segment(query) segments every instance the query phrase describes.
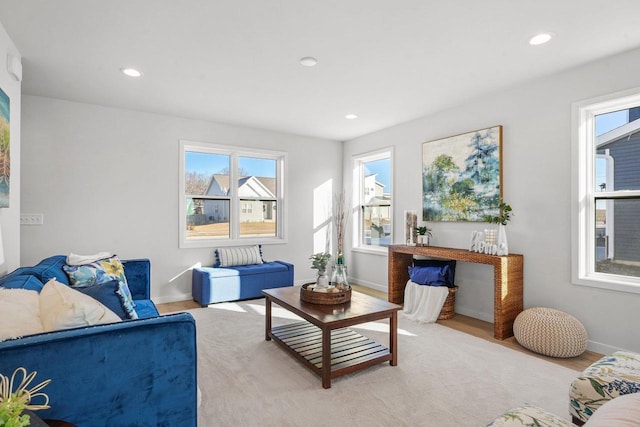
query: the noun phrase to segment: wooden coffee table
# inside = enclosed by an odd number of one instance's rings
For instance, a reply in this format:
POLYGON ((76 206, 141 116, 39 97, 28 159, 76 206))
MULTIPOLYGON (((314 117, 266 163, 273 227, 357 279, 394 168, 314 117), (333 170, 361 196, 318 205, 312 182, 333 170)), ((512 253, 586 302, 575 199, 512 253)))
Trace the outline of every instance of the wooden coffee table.
POLYGON ((399 305, 353 291, 350 302, 337 305, 323 305, 307 303, 300 300, 300 286, 262 290, 262 294, 266 297, 265 338, 268 341, 272 339, 322 378, 322 387, 331 388, 331 379, 387 361, 393 366, 397 366, 397 312, 403 308, 399 305), (389 348, 384 346, 349 329, 348 326, 389 318, 389 348), (285 309, 303 318, 306 321, 272 327, 271 304, 275 303, 285 309))

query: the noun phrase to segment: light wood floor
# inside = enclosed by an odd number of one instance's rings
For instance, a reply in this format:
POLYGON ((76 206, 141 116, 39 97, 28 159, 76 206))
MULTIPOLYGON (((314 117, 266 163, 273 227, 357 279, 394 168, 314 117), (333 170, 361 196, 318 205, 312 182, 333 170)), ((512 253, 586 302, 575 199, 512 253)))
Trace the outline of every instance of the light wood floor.
MULTIPOLYGON (((503 340, 498 340, 493 337, 493 324, 459 314, 457 314, 451 319, 438 321, 439 324, 455 329, 523 353, 578 371, 582 371, 594 362, 601 358, 604 355, 588 351, 577 357, 563 359, 544 356, 530 351, 519 345, 513 337, 503 340)), ((165 314, 187 310, 200 308, 201 306, 194 301, 181 301, 172 303, 158 304, 158 309, 161 314, 165 314)), ((380 291, 357 285, 352 285, 354 290, 374 296, 381 299, 387 300, 387 293, 380 291)))

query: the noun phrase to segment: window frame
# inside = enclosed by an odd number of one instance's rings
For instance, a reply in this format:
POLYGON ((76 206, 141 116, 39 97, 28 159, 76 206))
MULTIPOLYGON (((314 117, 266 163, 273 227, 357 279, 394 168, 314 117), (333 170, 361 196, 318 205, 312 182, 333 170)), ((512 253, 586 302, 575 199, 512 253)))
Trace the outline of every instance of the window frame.
POLYGON ((572 107, 572 200, 573 204, 572 215, 572 284, 633 293, 640 293, 640 278, 596 272, 594 251, 596 243, 595 228, 596 222, 595 205, 597 199, 618 200, 628 198, 640 198, 640 190, 595 191, 595 171, 597 137, 595 133, 595 116, 639 106, 640 106, 640 88, 636 88, 574 103, 572 107))
MULTIPOLYGON (((394 233, 393 227, 394 205, 394 167, 393 147, 388 147, 377 150, 352 156, 353 184, 353 200, 357 201, 355 208, 357 213, 354 217, 353 225, 357 231, 352 234, 353 238, 352 247, 352 251, 381 255, 388 255, 388 247, 382 246, 364 245, 364 220, 363 215, 364 209, 364 187, 365 183, 364 164, 370 162, 389 158, 390 162, 390 185, 392 189, 390 200, 390 225, 391 223, 390 245, 395 244, 393 243, 394 233)), ((368 204, 365 206, 373 206, 368 204)))
POLYGON ((180 140, 179 177, 179 248, 195 248, 261 244, 281 244, 287 242, 285 221, 287 216, 287 207, 286 203, 287 195, 287 152, 268 150, 239 146, 233 146, 186 140, 180 140), (188 196, 185 191, 186 152, 195 152, 230 156, 229 182, 236 185, 230 187, 228 196, 209 196, 205 198, 230 200, 230 213, 229 218, 230 238, 208 238, 188 239, 187 230, 186 200, 188 196), (260 158, 276 161, 276 184, 277 192, 275 200, 276 204, 276 236, 262 236, 240 237, 241 200, 254 200, 252 197, 240 197, 237 184, 238 180, 238 161, 240 157, 260 158))

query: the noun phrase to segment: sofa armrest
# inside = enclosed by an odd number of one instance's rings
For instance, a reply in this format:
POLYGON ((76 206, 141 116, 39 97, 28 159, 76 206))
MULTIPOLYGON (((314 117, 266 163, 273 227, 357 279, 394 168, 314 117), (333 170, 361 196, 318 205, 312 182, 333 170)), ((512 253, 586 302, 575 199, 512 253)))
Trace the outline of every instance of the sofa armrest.
POLYGON ((38 334, 19 339, 0 342, 0 372, 9 376, 19 366, 25 367, 28 372, 37 371, 36 383, 49 378, 53 381, 42 391, 49 396, 51 409, 38 412, 42 418, 63 419, 80 426, 197 426, 197 363, 195 321, 188 312, 166 316, 38 334))
POLYGON ((123 265, 128 285, 134 300, 145 299, 151 299, 150 292, 150 259, 133 259, 131 260, 121 260, 123 265))

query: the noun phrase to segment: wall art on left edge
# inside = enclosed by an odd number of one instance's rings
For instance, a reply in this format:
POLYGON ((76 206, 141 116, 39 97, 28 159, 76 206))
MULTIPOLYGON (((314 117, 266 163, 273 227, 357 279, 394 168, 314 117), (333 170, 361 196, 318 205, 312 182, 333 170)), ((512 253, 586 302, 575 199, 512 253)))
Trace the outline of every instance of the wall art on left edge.
POLYGON ((479 130, 424 143, 423 148, 423 169, 422 173, 423 193, 423 221, 464 221, 481 222, 486 215, 495 216, 499 214, 499 205, 502 192, 502 125, 479 130))
POLYGON ((10 193, 10 99, 2 89, 0 89, 0 208, 9 207, 10 193))

